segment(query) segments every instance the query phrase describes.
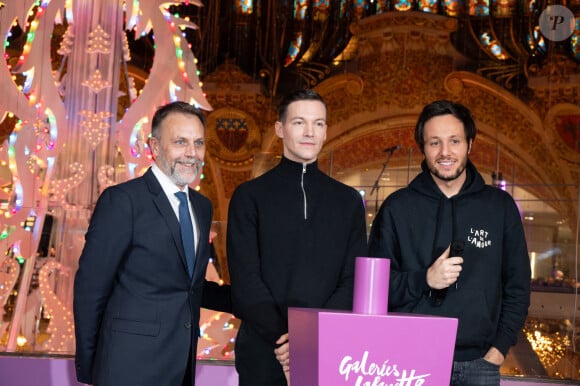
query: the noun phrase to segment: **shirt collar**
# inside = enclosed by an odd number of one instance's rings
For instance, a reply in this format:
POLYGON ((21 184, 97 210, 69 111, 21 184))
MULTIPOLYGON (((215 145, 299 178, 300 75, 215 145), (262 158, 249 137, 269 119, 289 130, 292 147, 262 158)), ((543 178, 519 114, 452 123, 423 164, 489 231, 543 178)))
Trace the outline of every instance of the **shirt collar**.
POLYGON ((178 187, 159 167, 156 163, 152 163, 151 169, 153 173, 157 179, 165 193, 169 197, 173 197, 176 192, 182 191, 187 193, 188 191, 186 186, 183 190, 178 187))

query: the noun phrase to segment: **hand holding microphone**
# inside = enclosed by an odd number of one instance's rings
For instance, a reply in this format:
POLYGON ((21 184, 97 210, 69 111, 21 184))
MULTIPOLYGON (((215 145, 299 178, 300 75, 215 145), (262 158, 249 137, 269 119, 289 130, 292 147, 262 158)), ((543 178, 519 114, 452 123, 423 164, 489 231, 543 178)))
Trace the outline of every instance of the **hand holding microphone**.
POLYGON ((427 272, 427 284, 431 287, 430 296, 431 301, 434 306, 440 306, 443 302, 446 296, 448 288, 452 284, 457 282, 460 273, 462 269, 463 258, 462 257, 465 244, 463 240, 454 240, 446 250, 429 268, 427 272))

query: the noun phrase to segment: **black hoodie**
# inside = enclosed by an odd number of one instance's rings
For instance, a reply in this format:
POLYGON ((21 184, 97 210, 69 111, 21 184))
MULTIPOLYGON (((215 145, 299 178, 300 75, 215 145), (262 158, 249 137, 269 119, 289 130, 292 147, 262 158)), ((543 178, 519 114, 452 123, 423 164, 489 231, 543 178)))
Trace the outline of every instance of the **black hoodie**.
POLYGON ((466 168, 467 178, 459 193, 449 199, 440 191, 423 161, 422 171, 408 186, 393 193, 384 202, 374 221, 369 241, 369 256, 385 257, 391 260, 389 299, 389 311, 404 312, 452 317, 459 320, 454 360, 459 361, 473 360, 484 356, 490 346, 496 347, 505 356, 510 346, 515 345, 517 335, 525 322, 530 296, 530 265, 524 232, 518 208, 510 195, 501 189, 487 185, 472 163, 468 161, 466 168), (431 291, 426 282, 427 269, 440 256, 453 240, 459 239, 465 242, 462 269, 457 283, 449 287, 442 305, 436 307, 429 299, 431 291))

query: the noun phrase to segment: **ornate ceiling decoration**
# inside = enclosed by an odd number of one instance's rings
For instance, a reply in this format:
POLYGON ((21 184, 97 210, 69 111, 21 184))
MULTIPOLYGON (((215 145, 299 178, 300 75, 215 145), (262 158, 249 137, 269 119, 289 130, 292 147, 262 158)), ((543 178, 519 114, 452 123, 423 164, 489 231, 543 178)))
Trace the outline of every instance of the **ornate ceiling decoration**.
MULTIPOLYGON (((276 118, 275 106, 280 95, 292 88, 315 87, 326 97, 330 108, 328 151, 336 151, 351 146, 360 157, 336 158, 333 162, 355 167, 380 163, 381 154, 373 151, 377 138, 413 146, 412 138, 397 130, 410 130, 420 107, 436 98, 457 98, 468 104, 477 114, 489 143, 505 141, 504 157, 529 168, 518 175, 527 175, 537 183, 564 183, 578 180, 580 124, 580 50, 578 26, 580 22, 580 0, 570 0, 565 3, 576 26, 564 40, 554 41, 546 38, 541 28, 542 16, 551 2, 534 0, 509 1, 499 0, 438 1, 406 0, 378 1, 358 0, 268 0, 262 1, 214 0, 201 7, 185 3, 170 6, 168 10, 200 27, 182 31, 197 59, 206 96, 214 111, 209 114, 211 159, 208 163, 208 174, 221 181, 212 181, 212 190, 222 202, 239 181, 252 175, 251 169, 258 153, 281 153, 281 143, 270 130, 276 118)), ((128 30, 127 37, 132 57, 128 67, 136 83, 122 88, 143 89, 154 61, 155 47, 155 30, 143 35, 128 30)), ((10 38, 9 61, 16 62, 27 34, 15 24, 10 38)), ((55 48, 66 38, 66 26, 57 26, 52 37, 55 48)), ((0 125, 0 134, 6 137, 15 125, 8 116, 0 125)), ((120 96, 120 112, 131 105, 129 95, 120 96)), ((550 193, 558 197, 573 197, 575 192, 562 192, 550 193)), ((59 65, 59 53, 54 48, 53 68, 59 65)))

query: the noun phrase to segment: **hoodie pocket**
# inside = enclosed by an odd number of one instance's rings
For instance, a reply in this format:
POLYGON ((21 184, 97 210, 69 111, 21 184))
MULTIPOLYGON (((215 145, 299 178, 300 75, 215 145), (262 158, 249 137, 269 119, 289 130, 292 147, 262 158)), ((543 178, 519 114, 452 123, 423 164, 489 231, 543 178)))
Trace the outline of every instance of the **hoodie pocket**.
POLYGON ((488 303, 483 291, 471 289, 462 288, 456 291, 451 291, 451 300, 458 306, 454 311, 457 318, 459 319, 456 346, 480 346, 485 343, 489 343, 493 338, 495 334, 495 329, 492 321, 494 317, 491 313, 488 303))
POLYGON ((483 291, 479 290, 462 287, 455 289, 452 285, 447 292, 446 297, 440 306, 433 306, 428 297, 424 296, 413 309, 413 313, 446 317, 458 318, 458 329, 456 343, 457 346, 479 346, 486 342, 490 342, 493 338, 495 334, 495 328, 492 321, 496 317, 491 312, 483 291))

